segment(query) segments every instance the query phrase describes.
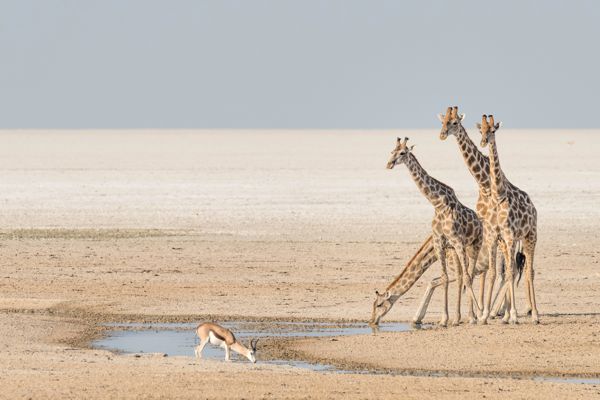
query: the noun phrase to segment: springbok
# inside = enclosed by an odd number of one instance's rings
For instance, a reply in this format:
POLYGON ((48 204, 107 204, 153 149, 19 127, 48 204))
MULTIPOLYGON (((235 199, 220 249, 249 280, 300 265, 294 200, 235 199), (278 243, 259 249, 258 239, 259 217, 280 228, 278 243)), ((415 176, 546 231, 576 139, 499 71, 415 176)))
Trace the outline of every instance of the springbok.
POLYGON ((250 339, 250 348, 245 346, 235 338, 234 334, 228 329, 213 323, 202 323, 196 328, 196 332, 200 340, 200 344, 195 347, 195 355, 197 358, 201 358, 203 349, 207 343, 225 348, 225 360, 230 362, 230 350, 232 350, 239 354, 244 356, 253 363, 256 363, 255 352, 256 354, 256 345, 259 339, 250 339))

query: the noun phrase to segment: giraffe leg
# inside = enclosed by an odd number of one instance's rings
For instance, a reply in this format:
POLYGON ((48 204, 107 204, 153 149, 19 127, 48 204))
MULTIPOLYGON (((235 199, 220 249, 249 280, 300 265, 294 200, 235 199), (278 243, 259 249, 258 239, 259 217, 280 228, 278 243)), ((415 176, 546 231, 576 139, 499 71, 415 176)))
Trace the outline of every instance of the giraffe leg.
POLYGON ((444 306, 441 321, 440 319, 439 325, 444 327, 447 326, 448 318, 448 279, 446 259, 446 252, 441 238, 434 238, 434 247, 439 261, 440 261, 442 272, 441 277, 442 284, 444 288, 444 306))
POLYGON ((508 284, 507 282, 503 282, 501 287, 499 289, 495 300, 491 309, 491 315, 498 315, 500 312, 500 308, 504 306, 506 298, 506 294, 508 290, 508 284))
MULTIPOLYGON (((528 268, 527 257, 525 256, 526 261, 525 269, 523 272, 523 286, 525 294, 525 297, 527 301, 527 308, 525 312, 526 315, 531 315, 532 309, 532 303, 531 294, 529 289, 530 285, 529 280, 529 273, 528 268)), ((525 252, 523 248, 523 240, 520 244, 520 249, 519 251, 525 255, 525 252)))
POLYGON ((512 324, 518 324, 515 296, 515 284, 514 273, 516 268, 515 258, 516 252, 515 241, 510 239, 506 241, 505 246, 503 247, 505 258, 509 267, 506 270, 506 280, 508 284, 508 293, 510 305, 509 316, 509 322, 512 324))
MULTIPOLYGON (((483 306, 485 303, 485 289, 486 285, 487 271, 483 271, 480 275, 480 279, 479 280, 480 284, 478 296, 478 300, 479 304, 483 306)), ((478 318, 482 317, 483 313, 479 315, 478 314, 478 318)))
MULTIPOLYGON (((505 292, 500 296, 501 289, 503 289, 505 284, 505 267, 504 256, 501 250, 500 257, 500 262, 496 262, 496 274, 498 282, 498 287, 499 289, 494 296, 492 303, 493 305, 491 309, 489 318, 495 318, 499 316, 504 314, 504 309, 503 307, 505 302, 504 300, 505 292)), ((497 249, 498 242, 496 242, 496 247, 497 249)))
POLYGON ((527 282, 526 280, 528 290, 531 308, 531 314, 532 322, 535 324, 539 323, 539 317, 536 302, 534 286, 534 270, 533 265, 536 240, 535 236, 524 240, 524 254, 526 258, 526 264, 527 282))
MULTIPOLYGON (((422 321, 425 316, 431 299, 435 289, 443 284, 442 278, 441 276, 431 280, 425 292, 418 310, 414 317, 412 322, 413 326, 418 326, 422 324, 422 321)), ((455 281, 455 279, 452 279, 448 282, 451 283, 455 281)))
MULTIPOLYGON (((497 248, 497 240, 490 240, 488 244, 488 273, 487 271, 488 279, 488 290, 485 302, 484 307, 480 320, 480 324, 487 324, 487 321, 490 315, 490 308, 491 306, 493 289, 496 277, 496 270, 497 248)), ((484 282, 483 277, 481 282, 484 282)))
MULTIPOLYGON (((477 307, 478 313, 482 312, 479 304, 472 288, 472 278, 469 272, 469 259, 467 255, 467 251, 462 244, 457 243, 454 244, 457 254, 460 254, 460 267, 462 268, 463 278, 463 283, 466 287, 467 293, 470 299, 477 307)), ((478 253, 478 249, 477 251, 474 253, 478 253)))
POLYGON ((457 253, 453 251, 453 257, 456 273, 456 277, 457 297, 455 313, 455 318, 452 322, 452 326, 459 326, 461 319, 461 301, 463 282, 463 273, 459 259, 457 253))
MULTIPOLYGON (((485 290, 485 273, 483 273, 481 279, 480 287, 479 300, 474 298, 475 302, 477 305, 477 313, 475 314, 473 309, 472 304, 470 304, 469 311, 469 324, 476 324, 479 316, 481 316, 482 312, 483 302, 483 294, 485 290)), ((472 284, 474 276, 481 247, 479 244, 475 246, 470 246, 467 251, 469 258, 469 272, 467 277, 472 284)))

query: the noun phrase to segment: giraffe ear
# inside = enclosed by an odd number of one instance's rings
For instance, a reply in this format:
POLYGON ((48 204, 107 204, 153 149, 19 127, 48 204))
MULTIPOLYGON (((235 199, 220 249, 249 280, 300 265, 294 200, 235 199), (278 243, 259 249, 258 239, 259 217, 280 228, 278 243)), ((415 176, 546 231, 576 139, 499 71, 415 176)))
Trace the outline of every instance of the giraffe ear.
POLYGON ((386 300, 390 298, 391 297, 391 293, 388 291, 386 291, 385 296, 385 298, 386 300))
POLYGON ((409 150, 412 151, 415 146, 416 145, 411 145, 413 146, 410 146, 409 150))
POLYGON ((462 122, 466 116, 467 115, 463 113, 461 114, 460 115, 460 121, 462 122))
POLYGON ((441 121, 439 122, 444 122, 444 115, 440 113, 436 115, 438 116, 436 117, 441 121))
POLYGON ((498 128, 502 127, 503 123, 502 125, 502 121, 501 121, 497 123, 496 122, 495 129, 500 129, 498 128))
POLYGON ((476 123, 476 126, 478 130, 481 130, 482 125, 480 124, 482 123, 476 123))

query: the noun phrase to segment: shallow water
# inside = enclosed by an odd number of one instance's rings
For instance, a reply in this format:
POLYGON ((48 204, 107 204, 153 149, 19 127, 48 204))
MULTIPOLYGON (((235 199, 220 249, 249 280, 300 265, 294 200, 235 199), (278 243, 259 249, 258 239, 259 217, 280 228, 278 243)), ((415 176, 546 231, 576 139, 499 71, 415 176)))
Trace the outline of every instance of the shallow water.
MULTIPOLYGON (((194 328, 198 325, 194 323, 160 323, 154 324, 136 323, 106 324, 113 329, 108 336, 93 343, 93 347, 128 353, 164 353, 171 356, 194 356, 194 347, 199 344, 194 328)), ((266 323, 241 321, 221 324, 232 330, 238 340, 247 345, 251 338, 272 337, 324 337, 350 335, 371 334, 372 330, 368 325, 361 323, 309 323, 287 322, 272 322, 266 323)), ((267 363, 291 365, 321 371, 334 368, 326 365, 286 360, 271 360, 267 363)), ((224 359, 225 353, 223 349, 209 344, 203 349, 202 357, 208 359, 224 359)), ((411 325, 404 323, 386 323, 380 325, 380 332, 398 332, 412 330, 411 325)), ((245 359, 232 352, 232 358, 245 359)))
MULTIPOLYGON (((113 323, 105 325, 112 328, 108 336, 93 343, 92 347, 127 353, 164 353, 171 356, 194 356, 194 347, 200 343, 195 333, 196 323, 113 323)), ((237 339, 247 345, 251 338, 278 337, 326 337, 350 335, 372 334, 371 328, 363 323, 342 323, 256 322, 238 321, 221 324, 233 331, 237 339)), ((331 365, 295 360, 260 360, 260 344, 258 350, 258 358, 260 363, 291 366, 323 372, 374 374, 390 374, 385 371, 353 371, 339 369, 331 365)), ((596 378, 572 377, 556 377, 536 376, 532 380, 562 383, 600 385, 600 379, 596 378)), ((224 349, 208 344, 204 349, 202 355, 205 359, 223 360, 225 356, 224 349)), ((397 332, 408 331, 414 329, 407 323, 384 323, 380 325, 380 332, 397 332)), ((231 351, 232 361, 237 362, 249 362, 243 357, 231 351)), ((426 376, 446 376, 443 374, 432 374, 426 376)))
POLYGON ((600 385, 600 378, 593 378, 571 377, 535 377, 534 380, 539 381, 543 381, 559 383, 584 384, 593 385, 600 385))

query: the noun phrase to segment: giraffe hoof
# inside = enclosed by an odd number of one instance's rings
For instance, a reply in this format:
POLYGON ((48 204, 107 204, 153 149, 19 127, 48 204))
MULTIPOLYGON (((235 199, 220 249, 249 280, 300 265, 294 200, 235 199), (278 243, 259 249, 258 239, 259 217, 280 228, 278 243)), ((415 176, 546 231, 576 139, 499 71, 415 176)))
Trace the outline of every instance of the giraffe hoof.
POLYGON ((422 326, 422 322, 420 321, 413 321, 411 324, 412 328, 416 329, 420 329, 422 326))
POLYGON ((452 326, 459 326, 460 324, 460 320, 453 320, 452 322, 452 326))
POLYGON ((443 328, 447 327, 447 320, 442 320, 439 322, 439 326, 441 327, 445 327, 443 328))
POLYGON ((485 318, 481 318, 483 319, 479 319, 478 322, 479 325, 487 325, 487 319, 485 318))

